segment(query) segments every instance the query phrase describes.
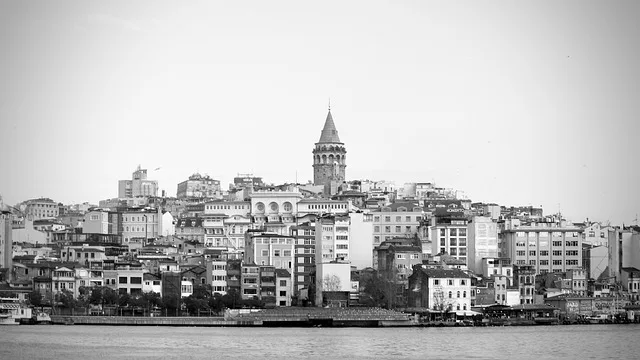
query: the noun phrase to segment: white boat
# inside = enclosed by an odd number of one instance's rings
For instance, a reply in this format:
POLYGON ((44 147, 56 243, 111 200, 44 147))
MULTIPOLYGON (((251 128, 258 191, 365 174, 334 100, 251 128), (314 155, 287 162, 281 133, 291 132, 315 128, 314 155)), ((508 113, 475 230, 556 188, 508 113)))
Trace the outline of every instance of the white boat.
POLYGON ((19 322, 16 322, 16 321, 11 314, 7 313, 0 313, 0 325, 19 325, 19 322))

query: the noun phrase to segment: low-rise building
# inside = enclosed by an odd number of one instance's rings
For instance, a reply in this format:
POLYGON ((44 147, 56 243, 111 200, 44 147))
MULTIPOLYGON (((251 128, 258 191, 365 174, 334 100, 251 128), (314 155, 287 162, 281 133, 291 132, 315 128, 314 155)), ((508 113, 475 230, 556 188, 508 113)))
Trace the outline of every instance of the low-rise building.
POLYGON ((471 309, 471 280, 469 275, 462 271, 457 269, 430 269, 417 265, 414 269, 413 273, 409 279, 409 287, 408 306, 422 308, 427 308, 436 311, 466 311, 471 309))

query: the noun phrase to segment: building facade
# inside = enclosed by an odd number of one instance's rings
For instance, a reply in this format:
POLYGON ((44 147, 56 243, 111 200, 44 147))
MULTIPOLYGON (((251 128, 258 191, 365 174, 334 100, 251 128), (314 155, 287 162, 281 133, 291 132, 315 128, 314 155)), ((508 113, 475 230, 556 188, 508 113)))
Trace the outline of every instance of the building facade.
POLYGON ((158 182, 155 180, 147 180, 147 169, 142 169, 140 166, 133 172, 131 180, 119 180, 118 197, 121 198, 148 197, 157 196, 158 186, 158 182))
POLYGON ((395 237, 412 237, 416 235, 422 238, 427 237, 426 233, 418 233, 420 228, 421 221, 425 216, 423 209, 417 203, 405 202, 400 202, 380 207, 379 210, 372 211, 373 219, 373 245, 376 246, 383 242, 391 239, 395 237))
POLYGON ((570 269, 582 268, 582 244, 581 229, 574 226, 557 223, 533 223, 529 225, 506 228, 500 234, 500 244, 502 257, 508 257, 512 259, 512 263, 519 266, 528 265, 533 266, 537 274, 544 274, 550 272, 565 272, 570 269))
POLYGON ((202 175, 195 173, 186 180, 178 184, 176 197, 179 199, 200 199, 221 198, 222 196, 220 181, 211 178, 207 175, 202 175))

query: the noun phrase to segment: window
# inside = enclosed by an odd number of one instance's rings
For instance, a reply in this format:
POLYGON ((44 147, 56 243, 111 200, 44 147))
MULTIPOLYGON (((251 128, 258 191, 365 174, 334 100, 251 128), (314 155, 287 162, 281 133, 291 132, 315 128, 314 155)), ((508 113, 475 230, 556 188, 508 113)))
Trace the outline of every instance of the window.
POLYGON ((391 231, 391 227, 389 226, 385 226, 385 231, 386 233, 390 233, 391 231))
POLYGON ((287 286, 287 280, 280 280, 279 282, 280 286, 284 287, 287 286))
POLYGON ((385 222, 391 222, 391 217, 389 216, 385 216, 385 222))
POLYGON ((396 216, 395 218, 395 222, 401 222, 401 216, 396 216))
POLYGON ((529 256, 536 256, 536 252, 535 250, 531 250, 530 252, 529 250, 529 256))
POLYGON ((374 226, 374 232, 378 233, 379 231, 380 233, 380 226, 376 226, 378 225, 374 226))
POLYGON ((465 292, 467 291, 463 291, 463 298, 466 298, 467 293, 465 292))
POLYGON ((549 254, 548 250, 541 250, 539 253, 540 256, 548 256, 549 254))
POLYGON ((466 281, 463 279, 460 280, 460 285, 463 286, 467 285, 466 284, 466 281))
POLYGON ((411 216, 406 216, 405 221, 407 222, 411 222, 411 216))
POLYGON ((457 298, 460 298, 460 291, 457 291, 457 298))
POLYGON ((283 297, 287 296, 287 292, 285 291, 280 291, 279 294, 279 296, 283 297))
POLYGON ((553 250, 552 254, 554 255, 552 256, 562 256, 562 251, 560 250, 553 250))
POLYGON ((274 249, 274 255, 275 257, 279 257, 281 254, 281 250, 279 249, 274 249))
POLYGON ((127 277, 119 277, 119 282, 117 283, 122 284, 127 284, 128 282, 128 281, 127 277))
POLYGON ((450 238, 450 246, 457 246, 457 239, 455 238, 450 238))
POLYGON ((540 260, 540 265, 543 266, 547 266, 549 263, 549 261, 547 260, 540 260))
POLYGON ((553 265, 562 265, 562 260, 553 260, 553 265))
POLYGON ((268 249, 262 249, 261 251, 261 255, 264 257, 269 256, 269 252, 268 249))
POLYGON ((405 254, 396 254, 396 259, 405 259, 405 254))
POLYGON ((451 286, 453 286, 453 280, 451 279, 448 280, 448 285, 451 286))
POLYGON ((439 285, 439 279, 434 279, 434 285, 439 285))
POLYGON ((401 231, 401 226, 395 226, 395 231, 396 233, 400 233, 401 231))
POLYGON ((283 256, 288 257, 292 256, 291 255, 291 250, 284 250, 283 252, 283 256))
POLYGON ((457 236, 457 229, 453 228, 455 229, 450 229, 450 236, 457 236))
POLYGON ((452 291, 449 291, 448 294, 449 298, 453 298, 452 293, 452 291))
POLYGON ((407 233, 411 233, 412 229, 411 231, 411 226, 405 226, 405 232, 407 233))
POLYGON ((142 277, 131 277, 130 279, 130 283, 133 284, 142 284, 142 277))

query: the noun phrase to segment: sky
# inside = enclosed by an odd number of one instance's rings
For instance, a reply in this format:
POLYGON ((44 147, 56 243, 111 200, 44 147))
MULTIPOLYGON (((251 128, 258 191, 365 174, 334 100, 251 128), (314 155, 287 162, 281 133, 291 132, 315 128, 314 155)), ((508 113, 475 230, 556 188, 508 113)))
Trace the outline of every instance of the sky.
POLYGON ((638 145, 640 138, 640 26, 638 1, 267 1, 9 1, 0 1, 0 194, 8 204, 43 196, 68 204, 117 197, 117 180, 128 179, 140 164, 168 195, 175 195, 177 184, 197 172, 219 179, 226 188, 238 173, 252 173, 271 183, 312 181, 312 148, 320 137, 330 98, 332 117, 348 152, 346 178, 395 181, 398 187, 407 182, 434 182, 441 186, 461 190, 473 201, 493 202, 508 206, 542 205, 546 214, 560 211, 569 219, 631 224, 640 212, 638 145))

